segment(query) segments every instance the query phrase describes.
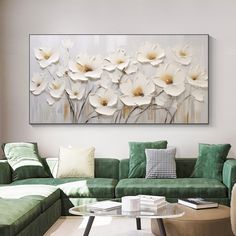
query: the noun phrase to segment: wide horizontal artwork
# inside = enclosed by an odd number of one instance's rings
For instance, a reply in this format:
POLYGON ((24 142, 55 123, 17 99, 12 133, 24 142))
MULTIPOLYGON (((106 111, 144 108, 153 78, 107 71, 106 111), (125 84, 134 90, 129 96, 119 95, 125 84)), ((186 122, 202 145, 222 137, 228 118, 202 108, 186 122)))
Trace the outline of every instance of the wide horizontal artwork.
POLYGON ((30 124, 61 124, 65 123, 86 124, 92 123, 141 124, 208 124, 208 35, 30 35, 30 124))

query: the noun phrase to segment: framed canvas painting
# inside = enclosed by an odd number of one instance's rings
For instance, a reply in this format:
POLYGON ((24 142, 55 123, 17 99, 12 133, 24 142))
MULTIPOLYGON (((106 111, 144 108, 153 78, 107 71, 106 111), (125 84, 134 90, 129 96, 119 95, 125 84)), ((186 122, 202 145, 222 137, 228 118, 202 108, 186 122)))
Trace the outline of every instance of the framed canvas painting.
POLYGON ((168 35, 153 35, 29 35, 30 71, 29 93, 30 99, 30 124, 36 124, 208 124, 209 116, 208 63, 208 48, 209 36, 204 34, 168 35))

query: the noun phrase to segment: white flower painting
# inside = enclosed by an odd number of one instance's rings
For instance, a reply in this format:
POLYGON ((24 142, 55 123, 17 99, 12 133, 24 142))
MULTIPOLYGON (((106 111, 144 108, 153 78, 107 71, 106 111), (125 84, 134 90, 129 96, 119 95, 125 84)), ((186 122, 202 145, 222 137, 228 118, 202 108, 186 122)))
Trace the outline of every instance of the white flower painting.
POLYGON ((30 35, 30 124, 96 124, 100 123, 111 124, 208 124, 208 109, 208 35, 30 35))

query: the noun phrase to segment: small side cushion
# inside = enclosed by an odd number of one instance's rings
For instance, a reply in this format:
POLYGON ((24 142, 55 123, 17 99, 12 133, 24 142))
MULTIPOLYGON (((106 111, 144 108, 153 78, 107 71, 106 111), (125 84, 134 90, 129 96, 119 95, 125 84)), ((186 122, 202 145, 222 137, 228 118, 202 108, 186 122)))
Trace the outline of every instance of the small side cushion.
POLYGON ((0 235, 5 236, 3 235, 12 236, 17 235, 20 231, 30 224, 33 221, 41 214, 41 210, 40 201, 32 199, 0 199, 0 235))
POLYGON ((198 178, 193 179, 193 178, 166 179, 148 179, 134 178, 132 179, 124 179, 120 180, 116 188, 116 197, 120 198, 122 196, 143 194, 148 195, 155 195, 164 196, 168 198, 185 198, 191 197, 214 198, 222 198, 227 197, 227 187, 219 181, 214 179, 198 178))

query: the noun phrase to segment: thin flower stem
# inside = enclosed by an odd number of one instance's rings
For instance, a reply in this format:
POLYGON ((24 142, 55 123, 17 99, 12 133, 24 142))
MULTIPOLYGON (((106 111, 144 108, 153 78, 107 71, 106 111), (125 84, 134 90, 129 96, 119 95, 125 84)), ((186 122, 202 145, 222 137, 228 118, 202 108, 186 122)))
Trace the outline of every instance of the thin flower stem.
MULTIPOLYGON (((191 95, 189 95, 185 97, 178 106, 179 109, 184 103, 187 99, 191 97, 191 95)), ((177 108, 171 118, 170 123, 173 123, 175 117, 178 110, 177 108)))

